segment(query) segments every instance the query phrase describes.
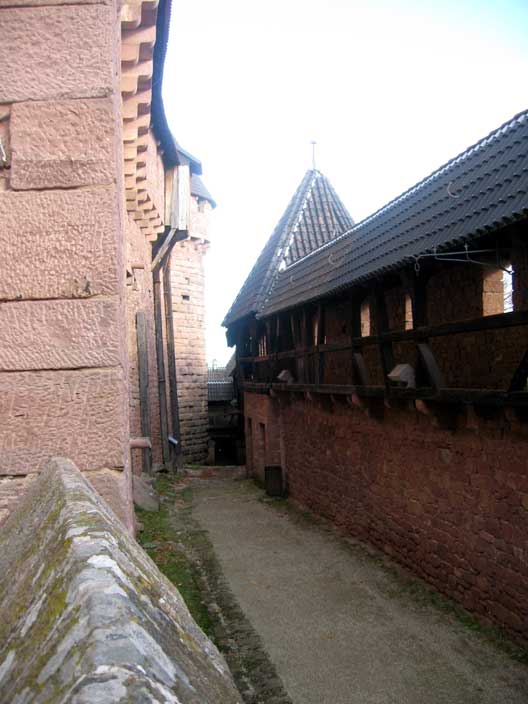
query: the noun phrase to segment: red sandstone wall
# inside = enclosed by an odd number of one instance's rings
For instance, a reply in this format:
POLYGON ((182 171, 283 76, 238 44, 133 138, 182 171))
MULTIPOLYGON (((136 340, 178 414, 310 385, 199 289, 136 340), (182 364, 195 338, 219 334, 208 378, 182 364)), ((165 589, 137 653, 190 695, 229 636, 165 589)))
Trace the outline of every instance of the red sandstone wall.
POLYGON ((126 315, 124 305, 125 246, 123 228, 124 207, 122 137, 120 112, 118 3, 111 0, 103 3, 73 2, 66 4, 26 2, 23 7, 0 8, 2 78, 0 82, 0 114, 12 169, 1 171, 0 217, 0 312, 2 335, 0 361, 0 495, 12 497, 0 502, 0 509, 7 510, 27 485, 23 477, 39 472, 52 455, 67 455, 90 478, 131 530, 132 511, 128 440, 126 315))
MULTIPOLYGON (((383 420, 375 420, 362 411, 341 404, 297 399, 290 402, 285 396, 280 400, 285 459, 290 495, 295 500, 332 521, 349 533, 379 548, 467 608, 526 637, 528 633, 528 477, 527 469, 528 439, 525 426, 520 426, 513 418, 489 421, 473 418, 469 424, 461 422, 455 432, 441 430, 433 419, 409 410, 386 409, 383 420)), ((278 401, 259 395, 245 393, 245 418, 264 419, 270 424, 278 416, 278 401)), ((258 443, 253 443, 254 468, 272 460, 270 456, 262 457, 258 443)))
POLYGON ((246 426, 246 464, 249 475, 264 482, 264 469, 266 465, 281 465, 281 453, 280 430, 278 407, 269 396, 244 393, 244 411, 246 426), (248 432, 248 424, 251 418, 251 428, 248 432))

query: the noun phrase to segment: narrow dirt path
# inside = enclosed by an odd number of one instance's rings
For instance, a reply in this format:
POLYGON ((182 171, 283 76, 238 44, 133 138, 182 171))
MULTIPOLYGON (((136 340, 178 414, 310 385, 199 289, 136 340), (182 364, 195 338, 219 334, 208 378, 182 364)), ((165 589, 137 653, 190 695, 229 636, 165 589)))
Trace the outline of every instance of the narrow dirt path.
POLYGON ((322 526, 311 523, 282 504, 263 502, 263 493, 248 481, 192 479, 192 518, 207 532, 224 576, 241 609, 261 639, 265 649, 294 704, 525 704, 528 700, 528 667, 509 656, 486 638, 458 620, 444 601, 388 566, 383 560, 360 546, 349 544, 322 526))

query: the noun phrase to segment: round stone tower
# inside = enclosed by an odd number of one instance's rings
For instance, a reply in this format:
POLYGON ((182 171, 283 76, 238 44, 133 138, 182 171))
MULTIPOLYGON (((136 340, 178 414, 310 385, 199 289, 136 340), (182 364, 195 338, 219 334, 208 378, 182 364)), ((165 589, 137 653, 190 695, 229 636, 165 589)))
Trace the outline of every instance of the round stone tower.
POLYGON ((191 179, 191 196, 189 237, 175 245, 171 257, 171 278, 172 304, 180 428, 183 458, 186 463, 203 463, 207 458, 208 432, 207 379, 207 365, 205 341, 205 298, 204 257, 209 245, 209 215, 215 204, 200 178, 194 174, 191 179))

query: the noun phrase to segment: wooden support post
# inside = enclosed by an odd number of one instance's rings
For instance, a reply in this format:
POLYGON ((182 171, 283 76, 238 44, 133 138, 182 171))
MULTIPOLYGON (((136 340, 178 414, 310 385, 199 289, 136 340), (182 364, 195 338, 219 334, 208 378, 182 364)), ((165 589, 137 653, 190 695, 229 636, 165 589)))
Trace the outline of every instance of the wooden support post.
POLYGON ((272 351, 274 356, 272 365, 273 381, 275 381, 280 371, 278 367, 278 361, 277 356, 280 349, 280 343, 282 330, 281 321, 281 316, 277 314, 274 318, 274 335, 273 346, 272 351))
POLYGON ((352 300, 350 308, 350 317, 349 322, 351 330, 352 362, 352 380, 353 384, 358 385, 365 386, 369 384, 369 377, 368 372, 361 349, 357 342, 361 337, 361 309, 362 299, 352 300))
POLYGON ((272 319, 268 319, 265 321, 266 335, 266 348, 265 352, 269 359, 269 360, 266 364, 266 381, 271 383, 273 380, 273 362, 272 358, 274 342, 273 335, 273 330, 272 319))
POLYGON ((172 435, 176 444, 172 443, 176 470, 183 468, 183 459, 179 412, 179 405, 177 383, 176 363, 174 339, 174 328, 172 310, 172 295, 170 269, 170 258, 163 263, 163 275, 167 340, 167 349, 170 395, 170 404, 172 420, 172 435))
MULTIPOLYGON (((138 352, 139 398, 140 396, 140 412, 141 432, 143 437, 151 437, 150 422, 149 393, 149 372, 146 321, 144 311, 140 310, 136 315, 137 348, 138 352)), ((142 468, 144 473, 152 473, 151 448, 145 447, 142 453, 142 468)))
MULTIPOLYGON (((427 284, 429 277, 428 273, 423 272, 419 274, 414 273, 413 277, 408 277, 407 284, 411 297, 413 321, 413 329, 426 327, 428 322, 427 304, 427 284)), ((417 345, 419 356, 419 360, 426 375, 430 386, 437 391, 445 387, 445 382, 444 377, 437 363, 432 350, 425 336, 417 345)))
POLYGON ((244 336, 244 329, 242 328, 237 332, 236 345, 236 361, 237 373, 240 378, 241 385, 242 387, 246 379, 244 364, 239 360, 245 356, 244 349, 245 349, 244 336))
POLYGON ((303 383, 310 383, 309 364, 309 359, 306 350, 308 342, 308 318, 307 314, 306 307, 304 307, 302 312, 301 323, 301 344, 303 351, 303 383))
POLYGON ((324 310, 321 304, 318 304, 316 312, 315 327, 315 333, 313 342, 316 346, 316 350, 314 362, 314 377, 315 375, 314 383, 318 385, 323 383, 324 375, 324 371, 325 353, 320 351, 319 346, 324 343, 324 333, 323 329, 324 323, 324 310))
MULTIPOLYGON (((376 309, 376 313, 377 331, 378 335, 389 331, 389 324, 385 296, 383 288, 379 287, 376 291, 375 301, 376 309)), ((386 387, 389 387, 388 375, 394 367, 394 361, 393 346, 391 341, 385 341, 381 340, 379 344, 379 349, 384 378, 386 387)))
POLYGON ((445 387, 444 377, 428 344, 424 342, 420 342, 418 345, 418 349, 421 361, 424 367, 430 382, 431 387, 437 391, 438 391, 445 387))
POLYGON ((292 341, 293 348, 296 348, 298 345, 297 335, 294 315, 293 313, 289 315, 289 320, 291 333, 292 341))
POLYGON ((168 466, 170 459, 170 452, 168 440, 168 427, 167 396, 165 370, 163 333, 162 319, 163 315, 162 308, 160 271, 158 267, 153 273, 153 294, 155 321, 156 354, 158 375, 158 385, 160 416, 160 422, 163 463, 168 466))
POLYGON ((413 329, 415 329, 426 326, 428 318, 427 309, 427 289, 428 275, 424 272, 405 278, 405 283, 411 298, 413 329))
MULTIPOLYGON (((300 332, 294 313, 290 314, 290 322, 293 344, 295 350, 298 351, 302 344, 300 332)), ((303 360, 297 354, 295 357, 295 362, 296 382, 300 383, 304 383, 304 373, 303 360)))
POLYGON ((528 373, 528 351, 526 351, 522 359, 513 376, 508 389, 508 392, 515 392, 526 391, 527 387, 528 373))

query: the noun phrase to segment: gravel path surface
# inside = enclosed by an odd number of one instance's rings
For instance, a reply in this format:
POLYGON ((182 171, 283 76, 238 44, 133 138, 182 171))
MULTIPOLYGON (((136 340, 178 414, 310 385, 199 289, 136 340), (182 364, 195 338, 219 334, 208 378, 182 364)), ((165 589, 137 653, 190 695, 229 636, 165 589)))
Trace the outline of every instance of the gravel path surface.
POLYGON ((426 591, 386 565, 382 559, 358 545, 348 543, 320 525, 308 521, 284 505, 263 501, 263 493, 249 481, 213 480, 193 480, 193 518, 207 531, 225 578, 244 615, 262 639, 263 645, 294 704, 526 704, 528 700, 528 666, 517 662, 434 603, 426 591))

